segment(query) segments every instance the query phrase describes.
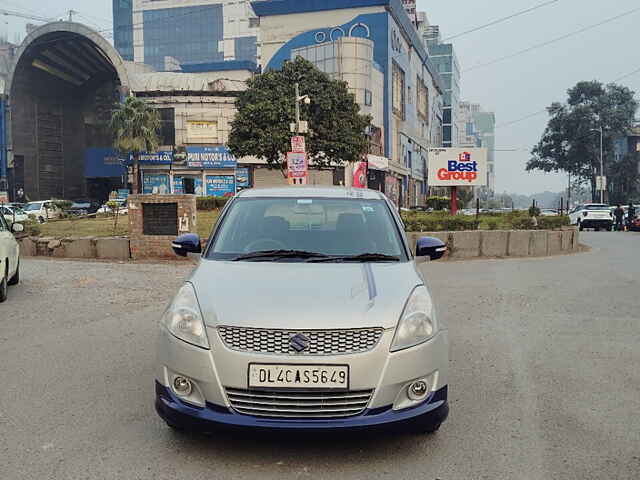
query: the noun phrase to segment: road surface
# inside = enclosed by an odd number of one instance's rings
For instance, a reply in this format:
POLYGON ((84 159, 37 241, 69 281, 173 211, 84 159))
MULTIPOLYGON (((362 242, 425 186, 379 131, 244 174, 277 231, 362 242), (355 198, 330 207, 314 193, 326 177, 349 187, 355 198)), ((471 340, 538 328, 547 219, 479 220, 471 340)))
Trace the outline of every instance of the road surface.
POLYGON ((171 432, 155 414, 153 384, 154 345, 157 322, 166 303, 191 268, 185 265, 115 264, 23 259, 23 284, 10 289, 9 302, 0 307, 0 478, 7 479, 305 479, 577 479, 640 479, 640 233, 587 233, 581 238, 593 248, 587 253, 543 259, 430 263, 426 267, 439 303, 439 315, 449 323, 451 342, 450 419, 436 436, 389 435, 224 434, 216 437, 185 436, 171 432))

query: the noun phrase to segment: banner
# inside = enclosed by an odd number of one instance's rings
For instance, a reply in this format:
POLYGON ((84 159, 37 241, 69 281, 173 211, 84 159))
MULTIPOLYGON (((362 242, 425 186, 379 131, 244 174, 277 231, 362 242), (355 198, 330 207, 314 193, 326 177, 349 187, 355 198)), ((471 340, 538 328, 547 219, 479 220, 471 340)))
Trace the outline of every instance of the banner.
POLYGON ((235 195, 235 180, 234 176, 228 175, 214 175, 206 177, 206 196, 223 197, 231 197, 235 195))
POLYGON ((353 188, 367 188, 367 162, 357 162, 354 164, 353 183, 353 188))
POLYGON ((169 176, 166 174, 148 174, 144 173, 143 176, 143 194, 159 194, 161 195, 170 193, 169 184, 169 176))
POLYGON ((443 148, 429 150, 428 162, 428 182, 429 186, 487 186, 487 149, 483 148, 443 148))
POLYGON ((217 147, 193 147, 191 146, 186 148, 187 152, 187 166, 191 168, 209 169, 228 168, 235 168, 237 164, 235 157, 230 152, 228 148, 223 146, 217 147))
POLYGON ((236 171, 236 185, 238 190, 250 188, 250 184, 249 169, 247 168, 237 168, 236 171))
POLYGON ((173 194, 185 194, 184 179, 193 179, 194 183, 194 194, 198 196, 203 196, 205 195, 201 176, 184 176, 174 175, 173 194))
POLYGON ((297 153, 306 153, 306 144, 305 137, 303 136, 293 136, 291 139, 291 146, 292 152, 297 153))

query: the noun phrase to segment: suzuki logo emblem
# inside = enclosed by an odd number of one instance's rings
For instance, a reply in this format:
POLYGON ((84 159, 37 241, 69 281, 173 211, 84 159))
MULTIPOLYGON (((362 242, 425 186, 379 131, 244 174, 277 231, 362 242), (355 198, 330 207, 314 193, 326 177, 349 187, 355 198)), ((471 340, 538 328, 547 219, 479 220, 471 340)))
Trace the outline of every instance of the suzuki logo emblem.
POLYGON ((310 343, 310 339, 303 334, 297 334, 293 336, 289 339, 290 347, 298 353, 302 352, 309 349, 310 343))

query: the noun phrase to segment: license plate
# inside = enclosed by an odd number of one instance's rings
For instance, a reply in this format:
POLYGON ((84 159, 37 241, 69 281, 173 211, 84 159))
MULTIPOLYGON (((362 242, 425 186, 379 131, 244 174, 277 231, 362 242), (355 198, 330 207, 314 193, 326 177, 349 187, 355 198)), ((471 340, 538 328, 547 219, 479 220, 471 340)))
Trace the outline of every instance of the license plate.
POLYGON ((248 373, 249 381, 249 388, 290 388, 313 389, 349 389, 349 366, 301 365, 255 364, 250 364, 248 373))

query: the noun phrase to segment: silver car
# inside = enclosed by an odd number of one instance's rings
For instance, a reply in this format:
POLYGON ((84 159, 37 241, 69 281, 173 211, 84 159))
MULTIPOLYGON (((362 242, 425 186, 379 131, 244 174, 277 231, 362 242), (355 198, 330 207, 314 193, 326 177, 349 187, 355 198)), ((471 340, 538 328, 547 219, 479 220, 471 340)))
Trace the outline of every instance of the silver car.
POLYGON ((156 411, 172 429, 212 431, 221 425, 273 429, 337 429, 398 424, 426 434, 437 430, 448 415, 448 331, 436 313, 432 295, 415 262, 441 258, 447 247, 438 239, 422 238, 417 241, 417 259, 412 254, 399 216, 391 203, 380 192, 340 188, 292 187, 242 191, 227 204, 203 251, 198 236, 191 234, 176 238, 172 246, 178 255, 201 255, 198 265, 162 317, 156 374, 156 411))

